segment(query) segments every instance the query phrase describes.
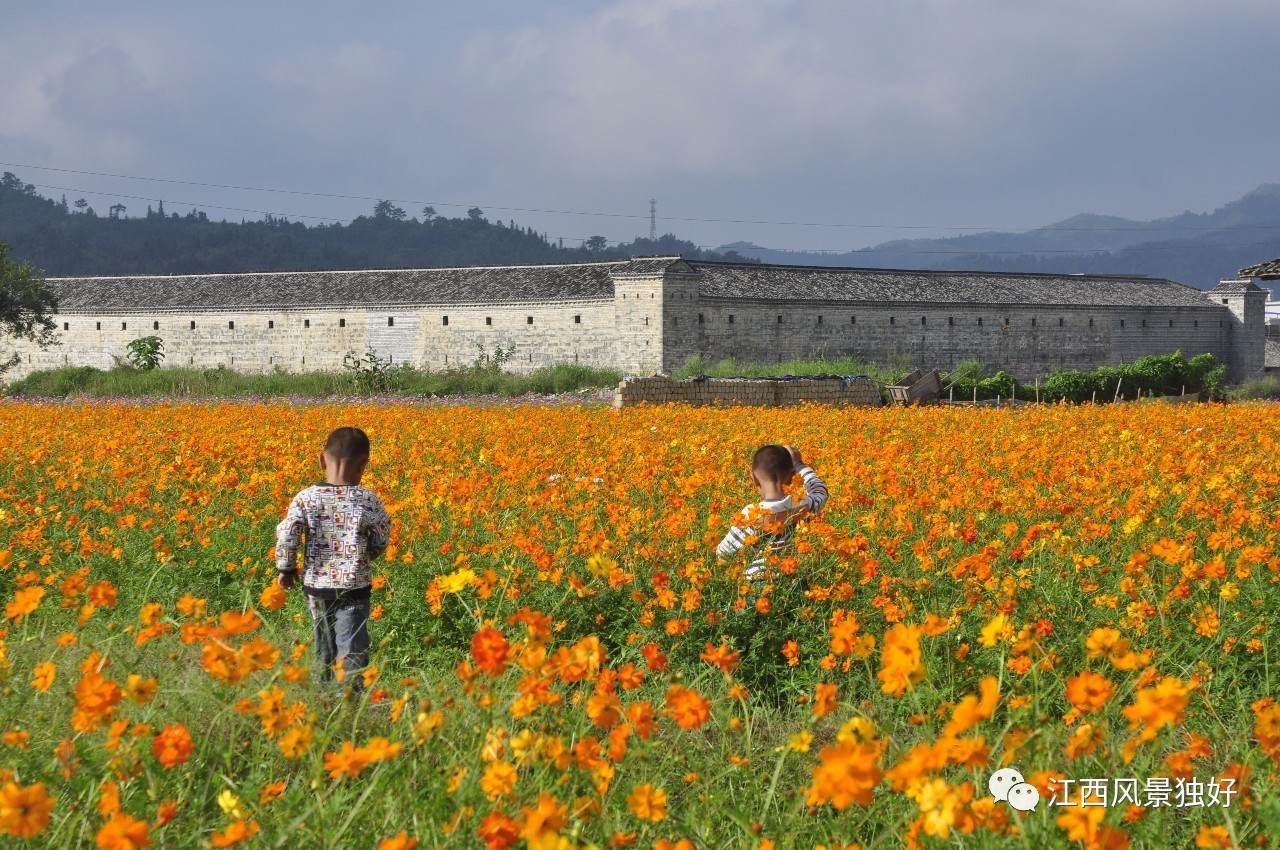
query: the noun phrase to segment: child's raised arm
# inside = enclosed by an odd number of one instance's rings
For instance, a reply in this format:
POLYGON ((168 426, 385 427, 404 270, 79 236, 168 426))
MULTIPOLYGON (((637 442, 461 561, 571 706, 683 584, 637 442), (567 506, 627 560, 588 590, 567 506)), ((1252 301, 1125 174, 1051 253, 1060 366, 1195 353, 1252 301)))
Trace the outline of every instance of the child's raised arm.
POLYGON ((799 451, 793 447, 786 445, 787 452, 791 455, 796 473, 801 475, 806 491, 806 497, 797 504, 801 516, 807 513, 817 514, 823 509, 829 495, 826 485, 813 469, 805 463, 799 451))

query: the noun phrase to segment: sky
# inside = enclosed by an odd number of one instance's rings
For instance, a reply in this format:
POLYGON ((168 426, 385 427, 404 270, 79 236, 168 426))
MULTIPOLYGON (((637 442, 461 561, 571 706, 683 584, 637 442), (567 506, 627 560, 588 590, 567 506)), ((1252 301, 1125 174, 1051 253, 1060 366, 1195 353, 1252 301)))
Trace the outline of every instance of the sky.
POLYGON ((77 2, 6 0, 0 81, 0 165, 51 196, 85 197, 101 213, 118 201, 135 217, 153 200, 181 213, 196 204, 214 218, 259 218, 262 211, 310 222, 368 214, 377 198, 393 199, 414 216, 429 202, 441 215, 462 215, 470 206, 572 242, 597 234, 618 241, 648 234, 648 199, 657 198, 659 229, 710 247, 741 239, 774 248, 846 250, 898 238, 1037 227, 1087 211, 1142 219, 1216 208, 1265 182, 1280 182, 1280 111, 1273 108, 1280 75, 1280 2, 1257 0, 671 0, 408 2, 77 2), (76 174, 72 170, 241 187, 234 189, 76 174))

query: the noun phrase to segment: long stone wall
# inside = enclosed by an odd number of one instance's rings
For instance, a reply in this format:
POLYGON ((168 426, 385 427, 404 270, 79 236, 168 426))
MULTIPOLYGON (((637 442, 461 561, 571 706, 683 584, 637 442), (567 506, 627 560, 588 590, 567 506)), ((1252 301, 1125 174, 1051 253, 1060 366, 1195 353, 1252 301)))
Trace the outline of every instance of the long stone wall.
POLYGON ((565 362, 602 367, 615 367, 615 320, 612 299, 556 303, 425 307, 349 308, 313 308, 292 310, 124 312, 93 314, 64 313, 57 316, 59 344, 44 351, 26 342, 13 346, 22 361, 5 377, 18 378, 32 371, 71 365, 110 368, 125 359, 129 341, 154 334, 164 341, 164 366, 223 367, 243 372, 340 370, 347 353, 362 355, 369 349, 394 363, 438 370, 473 363, 482 350, 491 356, 497 348, 514 349, 506 367, 520 372, 565 362))
POLYGON ((755 406, 791 406, 803 403, 836 405, 879 406, 882 402, 877 384, 869 377, 860 376, 851 378, 829 377, 772 379, 714 378, 696 378, 679 380, 666 377, 625 378, 615 391, 614 406, 620 408, 642 404, 684 403, 698 405, 755 406))
POLYGON ((709 360, 732 358, 745 362, 779 363, 789 360, 852 355, 877 364, 902 359, 914 367, 947 369, 974 357, 994 368, 1004 368, 1027 382, 1056 368, 1089 370, 1100 365, 1131 361, 1146 354, 1181 351, 1189 357, 1207 351, 1225 363, 1230 352, 1231 311, 1206 301, 1204 308, 1093 308, 850 304, 837 302, 798 305, 794 303, 702 299, 693 318, 698 330, 698 347, 709 360))

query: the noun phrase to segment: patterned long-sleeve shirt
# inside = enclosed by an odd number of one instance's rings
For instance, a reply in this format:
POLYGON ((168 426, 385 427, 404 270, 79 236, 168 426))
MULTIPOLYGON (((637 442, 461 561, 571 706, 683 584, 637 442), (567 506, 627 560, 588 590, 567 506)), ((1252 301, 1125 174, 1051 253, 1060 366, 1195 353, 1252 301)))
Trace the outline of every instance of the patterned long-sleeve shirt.
POLYGON ((796 467, 795 472, 802 477, 806 493, 805 497, 796 503, 789 495, 777 500, 767 500, 745 507, 741 513, 748 518, 773 516, 773 522, 767 520, 759 524, 766 527, 778 522, 782 527, 780 531, 772 532, 757 528, 754 524, 731 527, 717 548, 717 556, 724 558, 739 552, 745 545, 747 538, 755 536, 762 545, 760 553, 747 567, 744 574, 749 579, 758 577, 764 572, 767 552, 780 553, 790 544, 792 533, 792 520, 804 512, 816 514, 822 510, 828 498, 828 492, 824 483, 811 467, 805 465, 796 467))
POLYGON ((380 498, 371 490, 362 486, 321 484, 307 488, 295 496, 284 519, 277 527, 277 569, 283 572, 296 572, 299 548, 303 548, 303 590, 327 592, 368 588, 372 581, 371 563, 387 549, 390 539, 390 518, 380 498))

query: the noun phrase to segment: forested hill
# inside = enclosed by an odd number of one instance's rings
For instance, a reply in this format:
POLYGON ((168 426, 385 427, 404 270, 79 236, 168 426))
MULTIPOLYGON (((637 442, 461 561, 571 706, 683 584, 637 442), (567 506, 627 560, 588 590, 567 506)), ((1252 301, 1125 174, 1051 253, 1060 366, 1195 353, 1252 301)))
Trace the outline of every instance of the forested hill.
POLYGON ((1218 280, 1235 274, 1240 268, 1280 256, 1280 185, 1265 184, 1213 211, 1204 213, 1185 212, 1173 217, 1143 221, 1098 215, 1079 215, 1048 226, 1022 232, 985 232, 944 239, 898 240, 863 249, 839 253, 782 252, 740 242, 721 246, 718 250, 733 250, 763 262, 887 268, 925 268, 1019 272, 1143 274, 1167 278, 1202 288, 1212 287, 1218 280))
POLYGON ((387 202, 379 202, 373 215, 358 217, 349 224, 311 225, 275 218, 237 223, 211 220, 204 212, 165 213, 162 206, 141 216, 126 217, 118 210, 95 211, 89 205, 45 198, 8 171, 0 179, 0 241, 9 242, 14 260, 27 261, 50 276, 204 273, 283 270, 392 268, 545 263, 628 258, 634 255, 674 254, 703 259, 745 259, 737 256, 702 251, 692 243, 670 235, 611 246, 597 236, 582 246, 563 246, 513 222, 489 221, 479 208, 460 218, 439 217, 427 209, 424 221, 387 202))

